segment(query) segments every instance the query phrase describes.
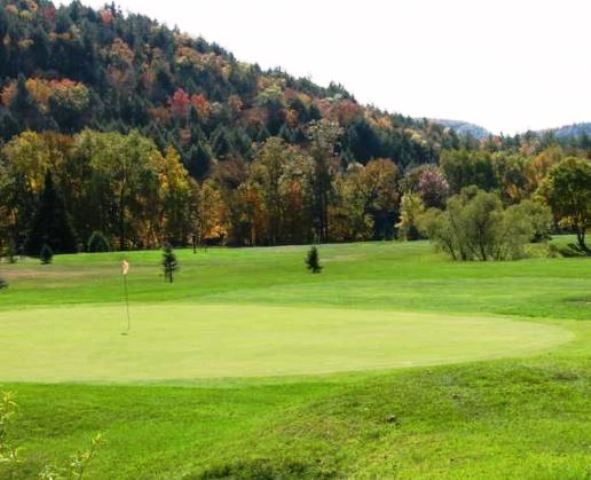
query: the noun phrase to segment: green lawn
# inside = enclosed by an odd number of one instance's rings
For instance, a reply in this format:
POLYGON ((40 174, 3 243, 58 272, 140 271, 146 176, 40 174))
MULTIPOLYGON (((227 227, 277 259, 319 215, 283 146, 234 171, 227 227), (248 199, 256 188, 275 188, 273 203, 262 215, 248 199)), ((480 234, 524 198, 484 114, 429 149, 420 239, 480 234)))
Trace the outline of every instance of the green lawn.
POLYGON ((123 336, 122 306, 75 307, 27 310, 0 314, 4 333, 0 339, 0 378, 9 381, 72 382, 151 382, 322 374, 349 371, 366 371, 448 363, 529 353, 553 347, 571 340, 574 336, 567 330, 554 326, 496 318, 407 313, 372 310, 321 308, 173 304, 132 306, 133 328, 130 335, 123 336), (23 362, 32 351, 36 353, 23 362))
POLYGON ((174 285, 165 284, 159 270, 159 252, 129 253, 132 332, 124 337, 125 319, 119 264, 123 254, 60 256, 49 267, 30 260, 0 267, 1 274, 10 281, 10 289, 0 293, 0 377, 5 389, 17 391, 20 408, 13 434, 27 459, 14 478, 33 479, 40 466, 51 461, 64 462, 97 432, 104 432, 105 444, 87 474, 91 479, 304 478, 591 479, 591 259, 536 259, 515 262, 459 264, 447 261, 426 243, 375 243, 320 247, 324 273, 310 276, 303 266, 306 247, 178 252, 181 269, 174 285))

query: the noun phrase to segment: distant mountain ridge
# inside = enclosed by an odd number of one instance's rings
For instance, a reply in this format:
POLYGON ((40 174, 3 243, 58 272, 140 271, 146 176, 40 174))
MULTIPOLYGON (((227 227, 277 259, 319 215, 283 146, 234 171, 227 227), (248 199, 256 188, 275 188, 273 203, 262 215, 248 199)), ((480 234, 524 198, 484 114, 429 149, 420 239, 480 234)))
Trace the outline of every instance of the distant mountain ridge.
MULTIPOLYGON (((433 119, 432 121, 447 128, 454 130, 459 135, 469 135, 478 140, 483 140, 494 134, 482 126, 468 122, 459 120, 439 119, 433 119)), ((559 139, 567 139, 580 137, 586 135, 591 137, 591 122, 583 122, 581 123, 576 123, 553 128, 529 131, 539 136, 548 134, 552 134, 559 139)), ((528 132, 521 132, 520 135, 527 133, 528 132)))
POLYGON ((468 122, 456 120, 442 119, 433 119, 432 121, 445 127, 449 128, 453 130, 459 135, 469 135, 479 140, 481 140, 489 137, 493 133, 488 130, 478 125, 468 122))
POLYGON ((542 134, 550 132, 554 134, 557 138, 562 139, 568 138, 579 137, 586 135, 591 137, 591 122, 585 122, 581 123, 577 123, 563 126, 556 128, 549 129, 536 132, 542 134))

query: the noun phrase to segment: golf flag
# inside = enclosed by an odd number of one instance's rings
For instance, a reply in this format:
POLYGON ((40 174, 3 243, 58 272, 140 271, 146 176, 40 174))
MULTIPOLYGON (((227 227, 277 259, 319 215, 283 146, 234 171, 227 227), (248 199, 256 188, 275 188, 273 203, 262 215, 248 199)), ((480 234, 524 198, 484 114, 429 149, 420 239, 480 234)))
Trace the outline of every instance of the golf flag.
POLYGON ((121 265, 122 269, 122 272, 123 276, 127 276, 129 271, 129 263, 125 260, 123 260, 121 265))

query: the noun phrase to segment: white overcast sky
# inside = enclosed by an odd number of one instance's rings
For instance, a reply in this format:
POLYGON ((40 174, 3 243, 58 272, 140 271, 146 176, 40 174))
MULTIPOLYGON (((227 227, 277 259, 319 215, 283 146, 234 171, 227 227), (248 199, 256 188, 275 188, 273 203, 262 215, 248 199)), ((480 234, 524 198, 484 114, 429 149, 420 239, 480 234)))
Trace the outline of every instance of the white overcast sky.
MULTIPOLYGON (((342 83, 361 103, 371 103, 381 108, 417 117, 460 119, 479 124, 495 132, 513 133, 531 128, 538 129, 591 120, 591 0, 206 0, 118 0, 122 10, 146 14, 168 25, 217 43, 234 53, 239 60, 258 63, 264 68, 279 66, 295 76, 306 76, 325 86, 331 81, 342 83)), ((105 0, 82 0, 84 4, 101 7, 105 0)))

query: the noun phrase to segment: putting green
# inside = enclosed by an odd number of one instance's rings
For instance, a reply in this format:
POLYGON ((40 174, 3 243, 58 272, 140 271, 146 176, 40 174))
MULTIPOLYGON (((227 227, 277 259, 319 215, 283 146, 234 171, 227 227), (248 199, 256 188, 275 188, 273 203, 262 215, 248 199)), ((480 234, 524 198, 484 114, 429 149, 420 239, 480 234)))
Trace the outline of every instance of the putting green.
POLYGON ((284 307, 158 304, 132 307, 132 333, 128 336, 120 335, 126 326, 122 307, 104 306, 0 312, 0 379, 4 381, 55 382, 119 382, 185 380, 213 378, 281 376, 381 369, 438 364, 525 354, 545 349, 569 341, 572 333, 555 326, 487 317, 467 317, 382 311, 284 307))

